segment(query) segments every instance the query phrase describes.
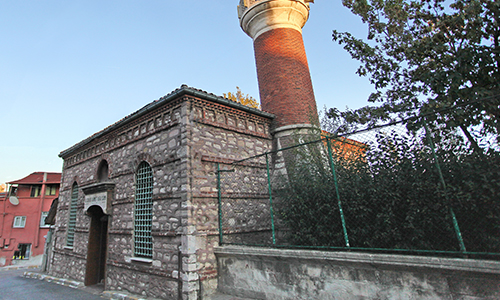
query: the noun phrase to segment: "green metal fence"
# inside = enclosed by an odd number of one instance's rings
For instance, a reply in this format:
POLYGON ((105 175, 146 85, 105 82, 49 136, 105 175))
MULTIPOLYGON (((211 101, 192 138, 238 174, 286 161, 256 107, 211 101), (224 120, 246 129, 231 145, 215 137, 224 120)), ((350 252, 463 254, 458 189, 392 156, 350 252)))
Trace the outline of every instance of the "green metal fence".
POLYGON ((486 137, 481 138, 482 151, 474 151, 463 134, 440 128, 439 121, 421 118, 408 121, 338 136, 315 136, 301 137, 301 144, 229 164, 218 165, 220 244, 232 244, 274 247, 358 250, 469 257, 500 258, 500 154, 495 136, 485 143, 486 137), (420 130, 406 128, 418 128, 414 124, 420 124, 420 130))

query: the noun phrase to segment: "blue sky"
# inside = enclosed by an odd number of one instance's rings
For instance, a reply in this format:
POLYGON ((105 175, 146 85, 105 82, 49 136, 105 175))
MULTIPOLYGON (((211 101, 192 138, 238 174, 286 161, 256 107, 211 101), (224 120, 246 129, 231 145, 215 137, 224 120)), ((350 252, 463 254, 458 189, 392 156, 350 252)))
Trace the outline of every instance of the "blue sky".
MULTIPOLYGON (((16 180, 36 171, 61 172, 62 161, 57 154, 156 99, 185 84, 219 95, 235 91, 237 86, 258 100, 258 89, 252 41, 239 27, 236 8, 239 0, 140 0, 59 0, 0 0, 0 110, 2 117, 0 156, 0 183, 16 180)), ((349 31, 360 37, 366 37, 366 26, 341 5, 341 1, 317 0, 311 7, 310 18, 302 31, 318 107, 358 108, 367 104, 366 100, 373 89, 366 78, 359 78, 355 73, 358 64, 337 44, 331 41, 331 30, 349 31)))

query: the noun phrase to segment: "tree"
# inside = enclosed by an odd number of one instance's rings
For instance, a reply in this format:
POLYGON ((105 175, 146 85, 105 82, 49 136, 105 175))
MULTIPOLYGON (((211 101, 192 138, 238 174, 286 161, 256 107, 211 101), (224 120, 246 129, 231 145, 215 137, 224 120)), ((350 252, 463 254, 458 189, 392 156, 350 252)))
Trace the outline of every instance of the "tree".
POLYGON ((223 93, 223 97, 230 100, 241 104, 252 108, 260 109, 260 106, 258 102, 253 98, 247 94, 246 97, 241 91, 241 90, 238 86, 236 87, 237 91, 235 94, 228 92, 227 94, 223 93))
MULTIPOLYGON (((327 115, 333 119, 343 118, 349 123, 373 125, 381 120, 385 121, 435 111, 458 105, 460 109, 438 114, 433 125, 449 131, 461 130, 474 150, 479 151, 477 137, 489 134, 499 134, 500 128, 500 2, 488 0, 343 0, 343 4, 362 19, 368 26, 368 34, 367 41, 355 37, 349 33, 333 31, 333 39, 343 46, 353 58, 361 62, 357 72, 361 76, 368 76, 377 91, 370 95, 368 101, 379 105, 363 107, 357 110, 347 110, 342 112, 332 108, 327 115)), ((422 124, 411 124, 421 129, 422 124)))
POLYGON ((3 192, 5 192, 5 188, 6 188, 5 184, 0 184, 0 193, 3 192))

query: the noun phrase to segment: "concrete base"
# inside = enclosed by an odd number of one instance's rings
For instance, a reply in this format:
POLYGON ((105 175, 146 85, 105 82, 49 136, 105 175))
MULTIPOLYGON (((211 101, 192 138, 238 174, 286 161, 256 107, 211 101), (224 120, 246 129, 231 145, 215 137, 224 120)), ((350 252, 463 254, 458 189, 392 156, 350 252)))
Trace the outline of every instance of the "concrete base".
POLYGON ((226 246, 215 249, 219 265, 219 291, 226 294, 257 299, 500 299, 500 262, 494 261, 398 255, 298 250, 287 250, 230 246, 226 246))

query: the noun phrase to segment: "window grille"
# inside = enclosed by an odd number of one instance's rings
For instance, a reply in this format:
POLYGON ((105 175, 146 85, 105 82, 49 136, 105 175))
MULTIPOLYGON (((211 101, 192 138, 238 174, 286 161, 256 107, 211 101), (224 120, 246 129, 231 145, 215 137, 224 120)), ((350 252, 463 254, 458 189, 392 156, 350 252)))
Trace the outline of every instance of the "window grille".
POLYGON ((67 233, 66 246, 71 247, 73 247, 74 241, 74 236, 76 224, 77 209, 78 191, 78 185, 74 182, 72 189, 69 218, 67 233))
POLYGON ((142 162, 139 166, 136 176, 135 203, 134 218, 134 252, 135 256, 139 257, 152 258, 152 247, 153 249, 151 229, 152 231, 152 208, 153 204, 152 201, 153 183, 152 168, 148 163, 142 162))

